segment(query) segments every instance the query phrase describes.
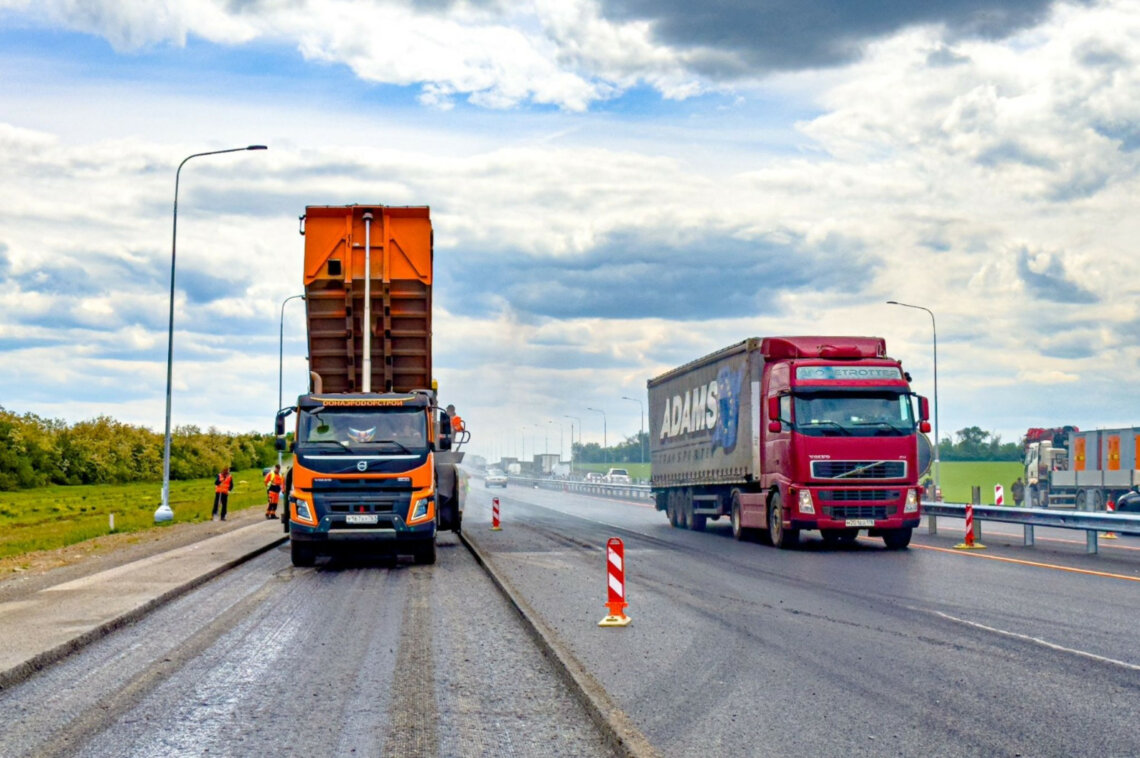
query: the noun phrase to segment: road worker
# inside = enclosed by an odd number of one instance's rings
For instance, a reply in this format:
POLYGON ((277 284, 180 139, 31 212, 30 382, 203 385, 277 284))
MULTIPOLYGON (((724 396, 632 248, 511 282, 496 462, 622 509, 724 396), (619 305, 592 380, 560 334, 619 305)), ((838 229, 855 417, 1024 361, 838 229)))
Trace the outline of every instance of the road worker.
POLYGON ((465 430, 465 425, 463 420, 457 413, 454 405, 449 404, 446 408, 446 412, 450 418, 451 429, 453 437, 457 436, 465 430))
POLYGON ((220 520, 224 522, 226 519, 229 493, 233 490, 234 482, 228 464, 222 468, 220 473, 216 475, 215 484, 215 495, 213 507, 212 518, 216 520, 219 516, 219 505, 220 507, 220 520))
POLYGON ((277 464, 272 471, 266 474, 264 481, 267 489, 267 509, 265 515, 266 519, 278 519, 276 512, 283 486, 284 480, 280 472, 280 464, 277 464))

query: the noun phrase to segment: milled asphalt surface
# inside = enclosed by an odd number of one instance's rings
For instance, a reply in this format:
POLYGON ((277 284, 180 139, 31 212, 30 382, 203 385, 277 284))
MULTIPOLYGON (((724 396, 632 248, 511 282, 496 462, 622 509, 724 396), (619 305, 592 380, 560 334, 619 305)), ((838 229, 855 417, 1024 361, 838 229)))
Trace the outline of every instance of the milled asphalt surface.
POLYGON ((724 521, 703 534, 670 528, 664 516, 645 506, 533 489, 485 490, 476 483, 468 500, 465 531, 649 740, 664 755, 1116 755, 1140 755, 1140 657, 1134 642, 1140 586, 1133 580, 1140 558, 1127 552, 1086 558, 1075 545, 1029 550, 996 541, 984 559, 948 550, 961 535, 917 536, 910 551, 890 552, 877 540, 864 538, 853 548, 830 549, 809 536, 803 549, 790 552, 733 540, 724 521), (625 540, 630 627, 599 630, 605 596, 605 541, 613 535, 625 540), (503 532, 490 532, 488 502, 493 495, 502 499, 503 532), (1073 573, 1037 563, 1099 573, 1073 573))
MULTIPOLYGON (((373 560, 323 561, 314 569, 294 569, 285 544, 225 572, 0 693, 6 728, 0 731, 0 755, 160 756, 179 755, 312 755, 454 756, 479 755, 571 756, 612 754, 606 742, 548 660, 538 651, 518 616, 452 534, 440 537, 439 562, 432 567, 373 560)), ((93 577, 67 589, 45 590, 61 597, 92 590, 101 583, 93 577)), ((137 568, 146 574, 179 558, 156 559, 137 568)), ((115 568, 115 585, 132 575, 132 567, 115 568)), ((249 528, 278 540, 279 526, 249 528)), ((148 584, 137 575, 130 586, 148 584)), ((214 550, 202 545, 195 554, 214 550)))

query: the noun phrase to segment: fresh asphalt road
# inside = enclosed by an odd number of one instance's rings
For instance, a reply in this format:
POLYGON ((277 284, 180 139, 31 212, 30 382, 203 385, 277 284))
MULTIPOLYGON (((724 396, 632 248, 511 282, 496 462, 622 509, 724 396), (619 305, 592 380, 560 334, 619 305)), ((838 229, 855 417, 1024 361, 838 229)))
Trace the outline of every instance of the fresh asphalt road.
POLYGON ((432 567, 389 562, 322 562, 314 569, 293 569, 285 546, 255 558, 1 694, 0 756, 348 756, 574 756, 610 754, 600 734, 523 628, 521 619, 451 533, 440 537, 439 562, 432 567))
POLYGON ((711 522, 705 534, 671 528, 664 515, 647 506, 537 489, 486 490, 475 480, 468 503, 464 530, 647 737, 665 755, 885 755, 1140 756, 1139 541, 1127 537, 1093 557, 1082 555, 1082 533, 1038 529, 1038 548, 1021 548, 1018 528, 987 523, 987 552, 954 552, 951 520, 940 519, 939 537, 917 533, 909 551, 887 552, 879 539, 862 538, 851 548, 828 548, 808 532, 802 548, 791 552, 733 540, 726 521, 711 522), (630 627, 599 630, 606 587, 604 545, 614 535, 625 541, 630 627), (502 498, 503 532, 487 529, 491 496, 502 498))

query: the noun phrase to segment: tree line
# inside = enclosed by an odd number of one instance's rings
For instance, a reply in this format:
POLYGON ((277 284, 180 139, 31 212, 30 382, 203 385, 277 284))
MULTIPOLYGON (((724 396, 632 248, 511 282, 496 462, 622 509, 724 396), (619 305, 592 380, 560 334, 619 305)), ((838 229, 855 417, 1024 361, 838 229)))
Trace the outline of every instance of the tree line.
MULTIPOLYGON (((20 415, 0 407, 0 491, 56 484, 72 485, 162 480, 163 435, 144 427, 126 424, 104 416, 72 424, 27 413, 20 415)), ((234 434, 223 433, 212 427, 204 431, 194 425, 184 425, 172 430, 170 476, 178 480, 208 477, 227 464, 238 470, 269 465, 276 459, 273 435, 256 433, 234 434)))

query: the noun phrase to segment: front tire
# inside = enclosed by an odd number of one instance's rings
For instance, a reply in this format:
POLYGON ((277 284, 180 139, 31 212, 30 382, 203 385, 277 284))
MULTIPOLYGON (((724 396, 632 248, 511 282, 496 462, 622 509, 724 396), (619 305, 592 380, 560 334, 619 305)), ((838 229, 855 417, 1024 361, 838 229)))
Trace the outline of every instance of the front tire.
POLYGON ((413 551, 413 560, 416 565, 431 565, 436 563, 437 554, 436 549, 436 541, 433 539, 416 546, 413 551))
POLYGON ((913 530, 910 528, 904 528, 895 530, 887 531, 882 533, 882 538, 888 550, 902 550, 907 548, 911 540, 913 530))
POLYGON ((730 521, 733 537, 739 541, 749 541, 754 539, 756 530, 751 528, 746 528, 742 526, 742 508, 738 496, 735 492, 732 496, 730 521))
POLYGON ((296 567, 311 567, 315 564, 316 554, 312 546, 296 542, 291 540, 291 557, 292 565, 296 567))
POLYGON ((769 534, 773 545, 781 549, 792 549, 799 543, 799 530, 783 527, 783 516, 782 497, 778 491, 772 495, 769 503, 768 518, 769 534))

